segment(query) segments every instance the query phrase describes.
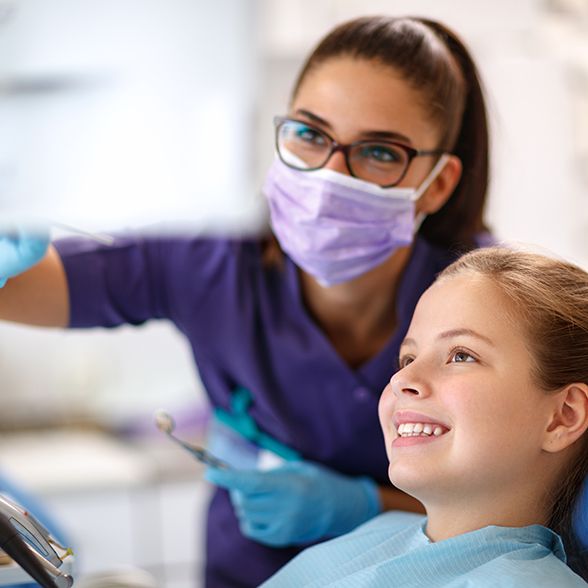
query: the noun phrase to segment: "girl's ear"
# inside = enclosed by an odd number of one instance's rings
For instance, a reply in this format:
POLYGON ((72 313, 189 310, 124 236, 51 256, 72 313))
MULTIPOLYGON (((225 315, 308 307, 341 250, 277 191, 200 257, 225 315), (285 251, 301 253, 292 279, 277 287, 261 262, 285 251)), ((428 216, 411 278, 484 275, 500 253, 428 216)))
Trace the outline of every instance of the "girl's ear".
POLYGON ((447 201, 455 189, 461 177, 462 171, 462 164, 460 159, 454 155, 450 155, 445 165, 439 174, 416 203, 416 211, 429 215, 438 211, 447 201))
POLYGON ((556 395, 557 399, 555 410, 545 432, 543 447, 546 452, 554 453, 564 450, 581 437, 588 428, 588 385, 581 383, 575 383, 567 386, 556 395))

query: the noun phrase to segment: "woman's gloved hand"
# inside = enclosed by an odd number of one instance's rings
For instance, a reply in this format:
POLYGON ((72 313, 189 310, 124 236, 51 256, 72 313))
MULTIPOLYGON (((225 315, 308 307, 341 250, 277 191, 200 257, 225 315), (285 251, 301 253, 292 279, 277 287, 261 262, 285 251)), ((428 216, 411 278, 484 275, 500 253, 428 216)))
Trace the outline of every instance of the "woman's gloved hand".
POLYGON ((209 481, 228 490, 243 534, 248 537, 270 546, 283 546, 303 543, 345 533, 375 516, 381 511, 378 487, 374 481, 368 478, 353 478, 342 475, 317 464, 308 462, 289 462, 278 468, 266 471, 248 470, 225 470, 208 468, 205 477, 209 481))
POLYGON ((8 278, 13 277, 25 271, 40 261, 46 253, 49 242, 49 233, 40 229, 35 229, 34 232, 23 228, 10 227, 10 229, 0 228, 0 287, 4 286, 8 278))

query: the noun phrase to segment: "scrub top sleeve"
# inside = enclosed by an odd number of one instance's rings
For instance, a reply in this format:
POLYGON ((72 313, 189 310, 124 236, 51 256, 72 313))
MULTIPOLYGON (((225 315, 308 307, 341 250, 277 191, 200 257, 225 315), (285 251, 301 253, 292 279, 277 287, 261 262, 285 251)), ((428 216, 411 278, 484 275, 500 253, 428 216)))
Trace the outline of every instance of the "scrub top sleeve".
POLYGON ((226 293, 240 292, 239 285, 256 255, 257 247, 234 240, 188 236, 139 236, 116 237, 114 245, 106 246, 87 239, 73 238, 59 240, 54 244, 63 262, 67 279, 70 303, 70 327, 113 327, 123 324, 139 325, 150 319, 169 319, 183 331, 191 330, 193 336, 213 319, 210 315, 211 303, 215 312, 226 313, 233 300, 226 293))
POLYGON ((157 241, 149 242, 143 239, 117 238, 112 246, 105 246, 86 239, 73 238, 56 241, 54 245, 63 261, 68 286, 70 309, 69 327, 113 327, 126 323, 138 325, 151 318, 159 318, 164 316, 162 304, 164 281, 157 278, 157 241))

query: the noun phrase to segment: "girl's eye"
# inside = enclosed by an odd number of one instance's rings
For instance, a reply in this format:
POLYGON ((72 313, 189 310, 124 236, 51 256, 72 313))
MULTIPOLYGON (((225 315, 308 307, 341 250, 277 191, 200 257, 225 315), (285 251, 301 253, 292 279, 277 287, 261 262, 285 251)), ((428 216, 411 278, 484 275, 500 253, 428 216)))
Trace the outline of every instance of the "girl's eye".
POLYGON ((404 355, 399 358, 399 369, 403 369, 404 368, 414 361, 414 356, 404 355))
POLYGON ((464 363, 475 362, 478 360, 474 356, 467 352, 463 350, 454 350, 450 356, 450 363, 464 363))

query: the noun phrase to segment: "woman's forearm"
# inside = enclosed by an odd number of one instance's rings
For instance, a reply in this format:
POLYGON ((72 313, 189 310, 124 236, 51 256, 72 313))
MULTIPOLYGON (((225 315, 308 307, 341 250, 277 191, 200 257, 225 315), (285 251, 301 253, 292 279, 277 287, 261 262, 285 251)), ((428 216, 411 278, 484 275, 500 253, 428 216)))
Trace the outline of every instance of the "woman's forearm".
POLYGON ((396 510, 400 510, 421 513, 425 513, 425 510, 422 504, 416 499, 396 488, 380 486, 379 489, 382 506, 383 511, 396 510))
POLYGON ((66 327, 69 321, 69 297, 66 277, 62 262, 56 250, 50 246, 44 258, 38 263, 20 275, 10 278, 0 291, 0 320, 39 326, 66 327))

